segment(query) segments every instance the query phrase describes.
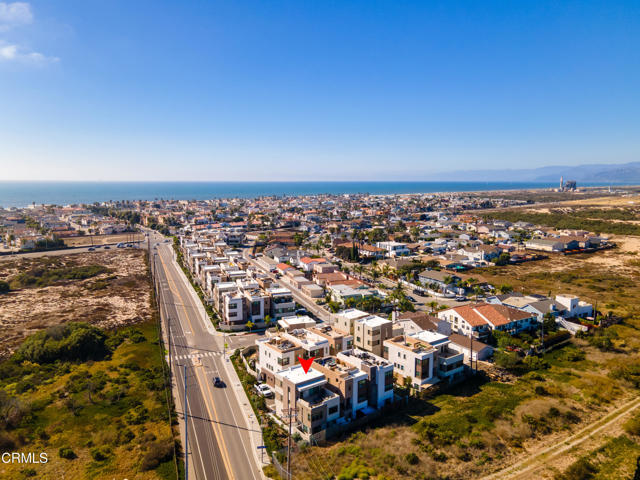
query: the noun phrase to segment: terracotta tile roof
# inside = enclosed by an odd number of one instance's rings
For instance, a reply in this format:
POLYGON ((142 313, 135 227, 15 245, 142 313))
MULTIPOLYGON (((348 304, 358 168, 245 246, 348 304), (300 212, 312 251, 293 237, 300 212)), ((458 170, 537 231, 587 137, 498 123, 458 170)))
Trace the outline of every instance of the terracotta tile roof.
POLYGON ((459 315, 472 327, 478 327, 487 325, 487 321, 480 315, 476 312, 472 305, 463 305, 465 306, 454 307, 453 310, 459 315))
POLYGON ((533 317, 533 314, 514 308, 503 305, 486 304, 482 304, 474 308, 475 310, 487 319, 492 325, 497 326, 505 325, 512 322, 533 317))
POLYGON ((314 262, 324 263, 328 263, 326 259, 324 258, 318 258, 304 257, 300 259, 300 262, 307 264, 314 262))
POLYGON ((489 324, 496 327, 505 325, 515 321, 531 318, 533 314, 509 306, 492 304, 480 303, 482 304, 472 304, 451 308, 473 327, 481 326, 489 324))

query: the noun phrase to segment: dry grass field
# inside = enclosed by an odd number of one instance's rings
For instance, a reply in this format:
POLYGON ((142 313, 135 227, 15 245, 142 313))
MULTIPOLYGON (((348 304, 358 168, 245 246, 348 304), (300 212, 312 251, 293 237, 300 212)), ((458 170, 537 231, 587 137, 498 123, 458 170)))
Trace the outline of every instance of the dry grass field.
POLYGON ((163 353, 159 346, 156 318, 157 313, 153 307, 144 250, 114 249, 109 251, 10 260, 0 263, 0 278, 9 282, 13 290, 0 296, 0 343, 4 356, 0 365, 0 452, 46 452, 49 461, 45 464, 0 463, 0 478, 57 480, 114 479, 170 480, 176 478, 175 443, 177 432, 171 425, 175 418, 168 408, 169 396, 163 353))
POLYGON ((10 292, 0 296, 0 357, 5 356, 27 335, 43 328, 70 321, 83 321, 102 327, 132 324, 150 315, 150 296, 143 250, 113 249, 108 251, 33 258, 20 258, 0 263, 0 280, 7 280, 13 288, 10 292))

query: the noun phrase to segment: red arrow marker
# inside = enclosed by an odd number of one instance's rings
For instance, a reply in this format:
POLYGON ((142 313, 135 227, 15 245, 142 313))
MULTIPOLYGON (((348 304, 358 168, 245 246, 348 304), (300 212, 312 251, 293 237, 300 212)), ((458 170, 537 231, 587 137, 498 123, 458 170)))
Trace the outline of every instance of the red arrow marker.
POLYGON ((303 368, 304 372, 307 373, 313 362, 315 358, 316 357, 312 357, 306 360, 300 357, 298 357, 298 359, 303 368))

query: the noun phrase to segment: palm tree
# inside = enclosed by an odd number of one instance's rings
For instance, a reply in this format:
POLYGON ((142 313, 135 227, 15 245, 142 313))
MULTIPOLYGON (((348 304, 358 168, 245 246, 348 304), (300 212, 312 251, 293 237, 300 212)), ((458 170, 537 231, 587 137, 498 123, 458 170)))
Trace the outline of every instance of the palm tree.
POLYGON ((267 329, 272 322, 272 317, 271 319, 270 315, 266 315, 264 318, 264 322, 267 329))
POLYGON ((390 268, 388 264, 385 264, 382 269, 382 272, 383 276, 387 277, 389 276, 390 268))
POLYGON ((475 298, 476 303, 478 303, 478 299, 479 295, 481 295, 485 292, 478 286, 474 286, 473 291, 475 298))
POLYGON ((249 330, 250 332, 252 329, 255 325, 250 319, 246 324, 246 326, 249 330))
POLYGON ((438 302, 434 301, 432 301, 427 304, 429 306, 431 313, 433 313, 437 310, 439 305, 438 302))
POLYGON ((374 282, 376 282, 378 277, 380 276, 380 272, 376 269, 372 269, 371 273, 372 279, 373 277, 374 282))

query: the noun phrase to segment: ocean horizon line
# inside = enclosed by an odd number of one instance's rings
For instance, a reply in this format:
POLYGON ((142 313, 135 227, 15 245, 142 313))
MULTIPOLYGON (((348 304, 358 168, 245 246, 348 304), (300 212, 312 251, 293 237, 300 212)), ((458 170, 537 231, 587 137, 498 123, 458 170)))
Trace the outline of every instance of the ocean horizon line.
MULTIPOLYGON (((97 202, 167 199, 172 200, 194 200, 291 196, 336 195, 351 194, 392 195, 429 194, 526 190, 553 188, 558 186, 557 182, 517 181, 250 181, 45 181, 2 181, 0 183, 0 207, 21 208, 36 204, 64 205, 75 204, 91 204, 97 202)), ((598 187, 631 185, 609 182, 583 182, 578 187, 598 187)))

